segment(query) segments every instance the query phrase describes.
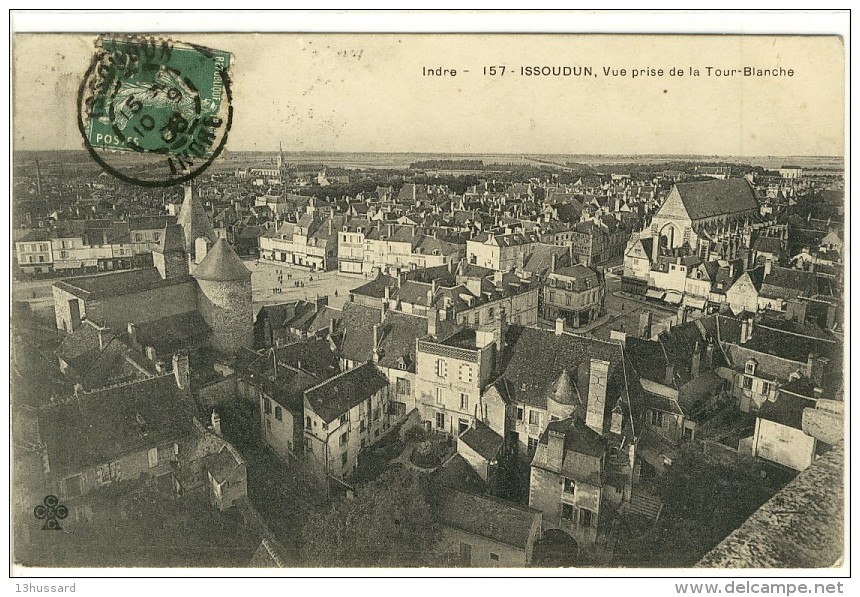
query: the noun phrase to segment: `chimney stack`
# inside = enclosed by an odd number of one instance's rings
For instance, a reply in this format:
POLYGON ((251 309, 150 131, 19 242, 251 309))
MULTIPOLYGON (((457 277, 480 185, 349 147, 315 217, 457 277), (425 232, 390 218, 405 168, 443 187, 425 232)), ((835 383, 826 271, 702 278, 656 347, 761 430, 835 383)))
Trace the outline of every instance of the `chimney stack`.
POLYGON ((374 363, 379 363, 379 354, 378 350, 379 344, 379 333, 381 324, 374 324, 373 329, 373 341, 372 358, 374 363))
POLYGON ((693 350, 691 361, 691 369, 690 373, 692 378, 696 378, 699 374, 700 369, 701 365, 701 355, 699 347, 699 343, 697 339, 696 341, 693 350))
POLYGON ((137 347, 136 327, 134 323, 128 323, 127 328, 128 335, 131 343, 133 347, 137 347))
POLYGON ((557 263, 557 256, 554 252, 551 256, 551 266, 550 273, 554 273, 556 271, 557 263))
POLYGON ((603 436, 604 418, 607 398, 606 393, 607 389, 609 362, 592 358, 590 361, 588 394, 586 412, 586 425, 599 434, 603 436))
POLYGON ((548 437, 547 464, 548 468, 556 471, 560 471, 563 463, 564 449, 564 444, 565 436, 563 432, 549 430, 547 436, 548 437))
POLYGON ((647 311, 640 314, 639 321, 639 325, 638 334, 640 338, 646 339, 650 339, 652 334, 652 315, 650 311, 647 311))
POLYGON ((438 313, 435 308, 431 308, 428 312, 428 319, 427 330, 429 335, 435 339, 437 335, 438 331, 437 327, 438 321, 438 313))
POLYGON ((189 358, 187 353, 174 353, 172 361, 174 376, 178 387, 183 390, 188 390, 190 386, 190 373, 189 358))
POLYGON ((217 436, 221 437, 222 435, 220 417, 217 412, 213 409, 210 419, 211 419, 211 426, 213 431, 217 436))
POLYGON ((555 335, 560 336, 564 333, 565 321, 563 317, 558 317, 555 321, 555 335))

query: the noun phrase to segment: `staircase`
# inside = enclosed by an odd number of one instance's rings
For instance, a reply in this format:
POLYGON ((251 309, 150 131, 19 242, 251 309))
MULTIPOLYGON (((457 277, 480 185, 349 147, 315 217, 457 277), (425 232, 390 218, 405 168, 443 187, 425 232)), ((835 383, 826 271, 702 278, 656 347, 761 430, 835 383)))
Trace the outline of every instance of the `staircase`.
POLYGON ((656 522, 659 518, 662 508, 662 504, 659 497, 646 493, 633 491, 629 508, 629 512, 643 516, 656 522))

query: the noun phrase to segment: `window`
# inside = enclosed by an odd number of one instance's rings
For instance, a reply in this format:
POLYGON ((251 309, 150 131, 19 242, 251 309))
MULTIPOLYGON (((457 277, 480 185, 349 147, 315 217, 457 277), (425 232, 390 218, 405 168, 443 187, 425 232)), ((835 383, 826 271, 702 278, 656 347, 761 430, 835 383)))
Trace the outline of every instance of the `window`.
POLYGON ((348 440, 348 432, 344 432, 339 438, 339 446, 343 446, 347 444, 348 440))
POLYGON ((359 431, 360 433, 364 433, 366 429, 366 422, 363 418, 360 422, 359 427, 359 431))
POLYGON ((749 375, 754 375, 757 367, 757 362, 753 359, 751 359, 746 362, 745 367, 745 373, 749 375))
POLYGON ((529 452, 533 452, 537 449, 538 443, 539 442, 538 438, 529 437, 528 440, 528 450, 529 452))
POLYGON ((266 426, 267 432, 271 433, 271 421, 270 419, 266 419, 266 426))
POLYGON ((573 495, 575 491, 575 481, 571 479, 565 478, 563 480, 563 492, 567 494, 573 495))
POLYGON ((348 459, 348 455, 347 453, 343 453, 341 456, 341 459, 342 467, 346 467, 347 465, 348 459))
POLYGON ((495 553, 491 552, 489 554, 490 561, 499 561, 499 555, 495 553))
POLYGON ((664 425, 664 413, 659 411, 650 411, 650 415, 649 420, 650 424, 654 426, 663 427, 664 425))
POLYGON ((744 389, 752 389, 753 382, 753 378, 749 376, 745 376, 744 375, 742 384, 744 389))
POLYGON ((435 418, 436 428, 439 429, 444 429, 445 427, 445 418, 444 413, 436 413, 435 418))
POLYGON ((398 395, 411 395, 411 385, 410 380, 403 378, 397 378, 396 383, 396 391, 398 395))
POLYGON ((436 404, 440 405, 444 404, 443 388, 436 388, 436 404))
POLYGON ((158 464, 158 451, 157 447, 148 450, 148 464, 150 468, 156 467, 158 464))
POLYGON ((460 381, 465 382, 472 382, 473 378, 472 368, 468 365, 461 364, 459 367, 459 377, 460 381))
POLYGON ((524 420, 524 408, 520 406, 517 406, 516 413, 516 418, 519 422, 524 420))
POLYGON ((263 397, 264 409, 265 414, 270 414, 272 410, 271 407, 271 403, 269 399, 263 397))
POLYGON ((310 438, 305 438, 305 449, 306 453, 311 454, 313 454, 313 446, 310 440, 310 438))
POLYGON ((274 410, 274 412, 276 420, 281 421, 282 419, 282 409, 280 406, 276 406, 274 410))
POLYGON ((493 321, 495 318, 495 309, 491 307, 488 311, 488 317, 489 321, 493 321))
POLYGON ((535 410, 529 410, 529 425, 540 425, 540 412, 535 410))
POLYGON ((585 527, 589 527, 593 526, 593 522, 595 517, 593 512, 585 508, 581 508, 579 515, 579 525, 585 527))
POLYGON ((460 396, 460 409, 463 410, 468 410, 469 406, 469 395, 465 393, 461 393, 460 396))
POLYGON ((763 381, 765 382, 762 382, 760 394, 769 395, 771 392, 772 388, 772 384, 769 382, 763 381))
POLYGON ((312 425, 310 416, 308 416, 306 417, 305 426, 307 430, 310 430, 312 426, 312 425))
POLYGON ((436 372, 437 376, 442 377, 446 377, 447 371, 447 362, 443 359, 437 359, 436 364, 436 372))
POLYGON ((561 518, 564 520, 572 521, 574 514, 574 510, 573 506, 569 504, 563 503, 561 506, 561 518))
POLYGON ((381 408, 377 407, 373 409, 372 418, 375 421, 379 419, 380 417, 380 409, 381 408))
POLYGON ((342 414, 339 419, 339 421, 341 425, 346 424, 349 420, 349 412, 342 414))

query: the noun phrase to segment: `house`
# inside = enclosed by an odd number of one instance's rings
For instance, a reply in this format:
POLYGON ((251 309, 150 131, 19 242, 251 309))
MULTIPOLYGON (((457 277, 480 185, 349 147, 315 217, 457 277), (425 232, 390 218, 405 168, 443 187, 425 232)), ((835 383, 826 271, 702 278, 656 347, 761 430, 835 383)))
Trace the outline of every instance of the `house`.
POLYGON ((224 511, 234 506, 242 499, 247 499, 247 467, 244 459, 231 444, 225 443, 218 451, 208 456, 205 464, 209 483, 210 504, 219 511, 224 511))
POLYGON ((388 432, 391 426, 389 415, 390 389, 388 379, 374 363, 366 363, 335 376, 306 390, 304 394, 304 451, 305 461, 312 472, 320 477, 331 477, 342 479, 349 477, 357 466, 360 450, 377 442, 388 432))
POLYGON ((431 328, 427 337, 417 340, 417 355, 416 399, 426 429, 458 438, 481 422, 500 436, 504 436, 506 411, 505 403, 497 396, 484 397, 482 391, 495 371, 503 327, 501 323, 493 330, 483 330, 464 329, 447 337, 431 328))
POLYGON ((503 567, 523 567, 531 564, 534 546, 541 536, 541 513, 503 500, 444 487, 438 490, 440 534, 434 550, 447 565, 482 568, 503 567))
POLYGON ((468 263, 493 270, 506 272, 516 269, 521 269, 540 239, 538 235, 533 233, 512 233, 506 234, 480 233, 466 243, 466 256, 468 263))
POLYGON ((489 487, 493 486, 497 467, 504 443, 503 436, 478 419, 474 425, 458 436, 457 452, 489 487))
POLYGON ((580 264, 559 268, 549 272, 546 276, 542 314, 542 318, 553 320, 560 318, 564 319, 567 326, 576 328, 594 321, 604 312, 606 285, 603 273, 580 264))
POLYGON ((754 435, 752 439, 751 452, 754 457, 761 458, 798 471, 804 470, 810 466, 816 454, 816 439, 803 431, 804 410, 815 407, 815 401, 790 393, 780 393, 776 399, 764 402, 757 413, 754 435))
POLYGON ((766 264, 744 272, 733 282, 730 288, 725 292, 726 300, 733 313, 738 314, 745 311, 754 313, 758 311, 760 295, 765 274, 766 264))
POLYGON ((171 492, 175 484, 173 463, 178 460, 182 446, 194 436, 193 410, 185 394, 189 381, 178 372, 92 392, 79 391, 68 399, 56 401, 38 413, 38 443, 44 447, 44 471, 49 490, 72 510, 86 507, 89 494, 121 482, 150 478, 159 486, 166 486, 171 492))
POLYGON ((814 272, 775 266, 764 265, 764 276, 759 293, 758 308, 774 311, 785 311, 787 302, 799 298, 810 298, 818 293, 817 279, 814 272))
POLYGON ((328 306, 328 296, 323 296, 311 301, 299 300, 273 305, 263 305, 258 312, 254 322, 254 347, 258 349, 279 346, 318 335, 323 335, 334 332, 341 317, 341 311, 328 306))

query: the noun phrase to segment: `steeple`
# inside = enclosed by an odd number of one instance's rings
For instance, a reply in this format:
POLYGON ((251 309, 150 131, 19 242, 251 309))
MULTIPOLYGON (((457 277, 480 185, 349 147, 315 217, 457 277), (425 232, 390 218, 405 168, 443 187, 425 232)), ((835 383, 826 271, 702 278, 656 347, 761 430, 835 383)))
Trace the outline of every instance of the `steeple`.
POLYGON ((188 275, 188 263, 185 248, 183 230, 179 224, 167 224, 162 232, 159 246, 152 252, 154 264, 163 279, 174 278, 188 275))
POLYGON ((576 387, 571 379, 567 369, 564 369, 554 381, 548 387, 545 394, 549 414, 555 416, 559 419, 563 419, 573 415, 578 407, 582 406, 581 398, 576 387))
POLYGON ((184 199, 177 222, 183 229, 185 241, 185 249, 193 263, 200 263, 206 255, 202 249, 202 245, 197 243, 197 239, 202 238, 210 247, 217 239, 213 227, 201 204, 194 194, 190 184, 185 184, 184 188, 185 194, 184 199))

